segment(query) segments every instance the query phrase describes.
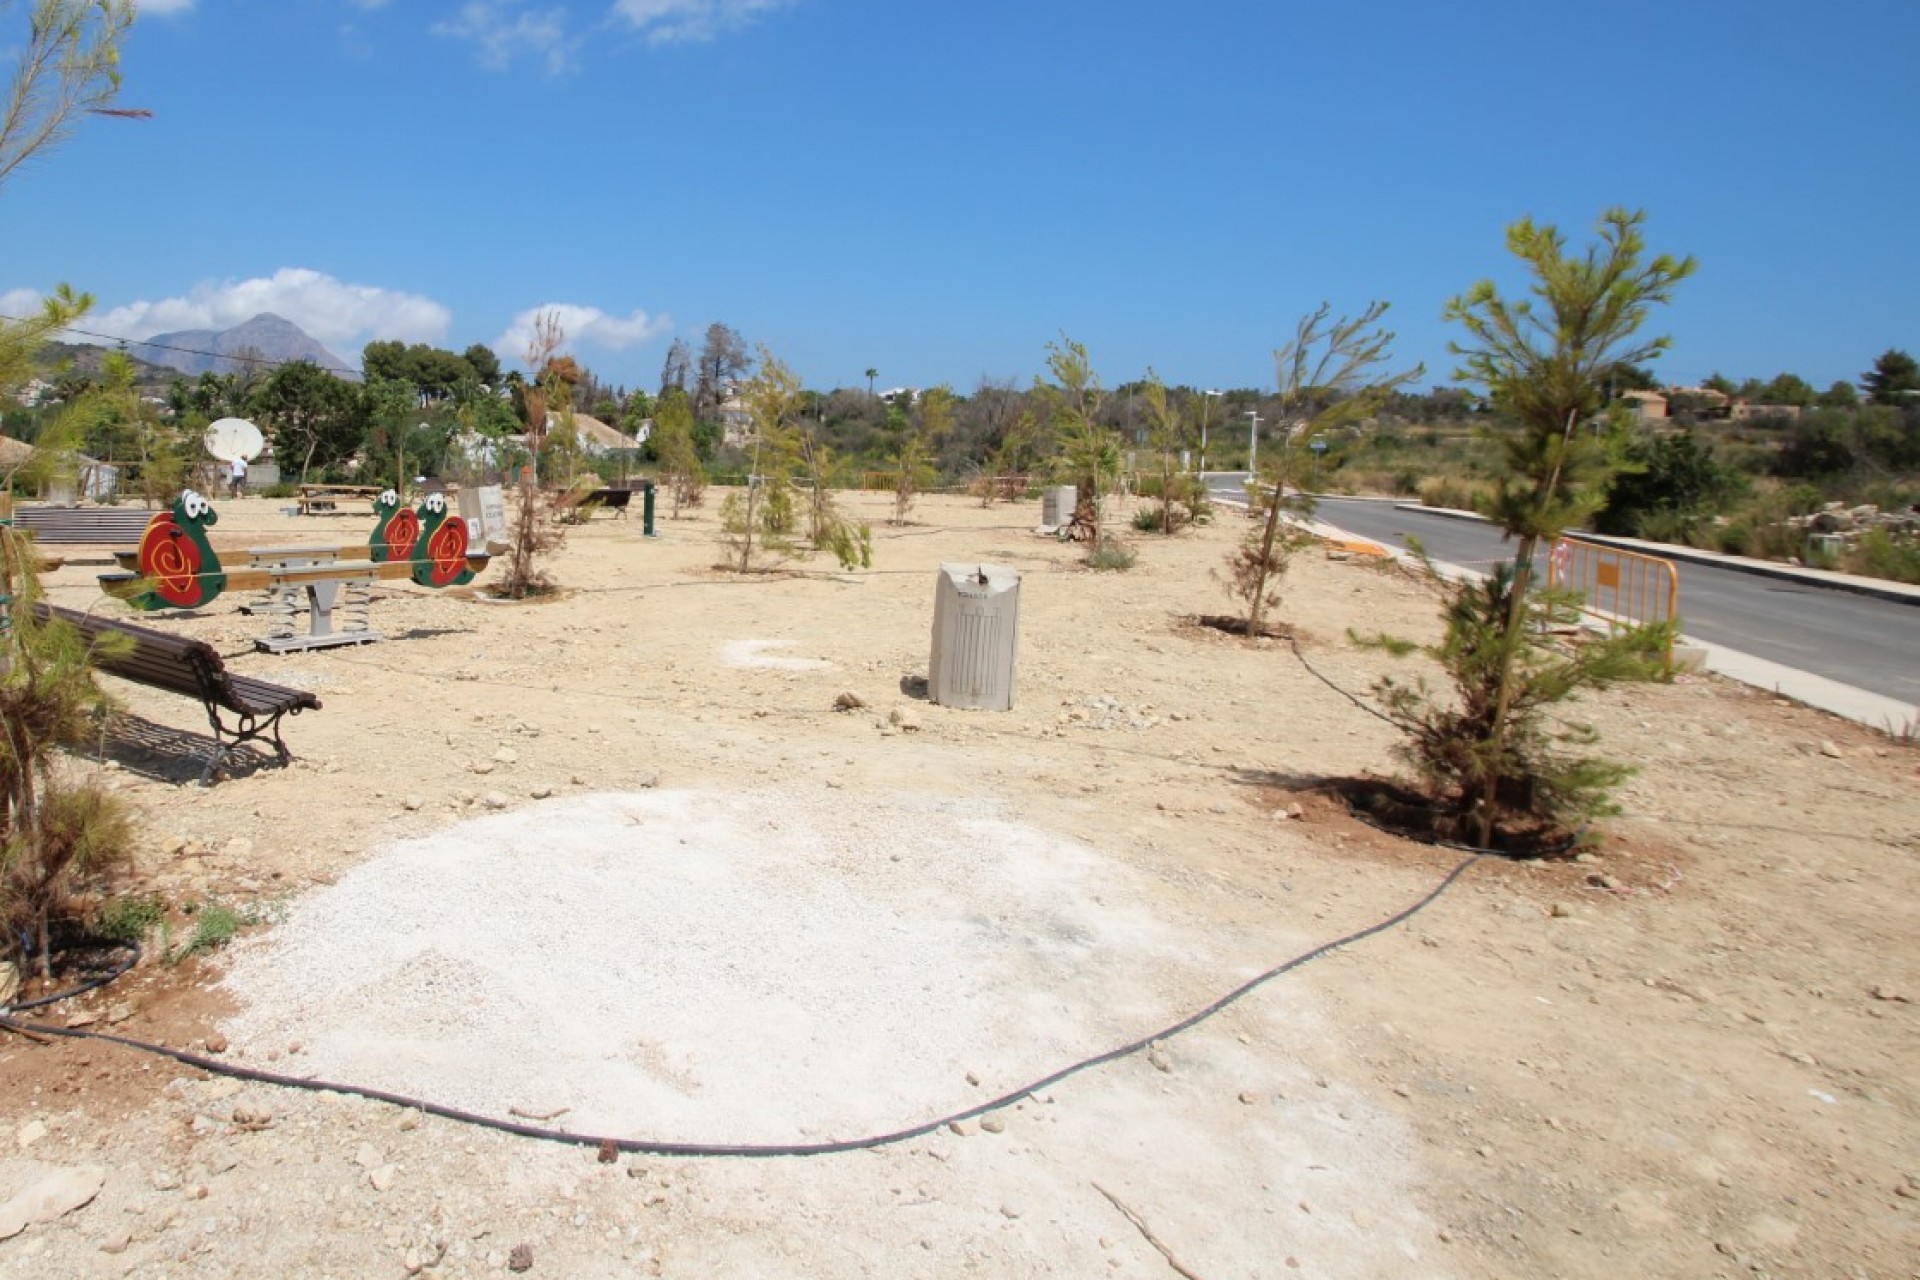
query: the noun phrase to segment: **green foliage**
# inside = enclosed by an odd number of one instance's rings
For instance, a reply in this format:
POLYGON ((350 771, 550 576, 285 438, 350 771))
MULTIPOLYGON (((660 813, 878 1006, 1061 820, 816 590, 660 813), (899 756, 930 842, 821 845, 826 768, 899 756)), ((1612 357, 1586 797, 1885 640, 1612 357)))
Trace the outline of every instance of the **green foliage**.
POLYGON ((125 895, 108 897, 95 911, 91 923, 91 933, 100 938, 113 941, 139 943, 166 920, 166 906, 157 895, 125 895))
POLYGON ((1294 522, 1312 517, 1312 500, 1297 487, 1304 472, 1316 463, 1305 463, 1314 440, 1360 422, 1376 411, 1393 393, 1424 373, 1423 365, 1392 376, 1383 373, 1395 334, 1377 324, 1390 305, 1376 300, 1358 316, 1333 319, 1327 302, 1297 323, 1293 339, 1274 353, 1279 399, 1277 418, 1282 430, 1275 448, 1269 449, 1259 479, 1266 496, 1257 505, 1263 517, 1256 534, 1243 541, 1229 561, 1228 589, 1246 608, 1246 634, 1261 635, 1265 610, 1278 604, 1278 592, 1268 584, 1285 573, 1293 554, 1309 541, 1294 522))
POLYGON ((211 900, 192 909, 194 925, 185 942, 167 958, 172 963, 178 963, 190 957, 210 952, 225 945, 238 935, 242 928, 257 922, 257 917, 211 900))
POLYGON ((1614 476, 1603 507, 1595 514, 1594 529, 1603 533, 1687 542, 1698 523, 1743 489, 1739 477, 1716 460, 1713 449, 1689 429, 1674 433, 1641 432, 1627 445, 1623 466, 1614 476))
MULTIPOLYGON (((1513 565, 1499 564, 1486 580, 1455 584, 1441 580, 1428 563, 1426 573, 1445 601, 1445 639, 1422 650, 1446 672, 1453 696, 1439 699, 1421 678, 1409 684, 1387 676, 1375 685, 1375 694, 1406 738, 1398 751, 1437 802, 1459 821, 1458 834, 1491 848, 1492 825, 1481 823, 1490 786, 1498 814, 1569 824, 1613 812, 1608 793, 1632 772, 1628 767, 1584 754, 1596 738, 1591 726, 1568 720, 1559 707, 1582 690, 1601 689, 1619 681, 1659 678, 1672 629, 1668 623, 1585 640, 1562 650, 1535 641, 1534 636, 1579 628, 1580 613, 1578 593, 1534 589, 1521 598, 1513 565), (1518 634, 1507 627, 1516 610, 1524 623, 1518 634)), ((1365 643, 1405 653, 1404 643, 1377 638, 1365 643)))
POLYGON ((753 419, 752 471, 745 489, 731 492, 721 508, 722 526, 729 550, 728 566, 743 573, 754 569, 756 555, 769 552, 786 553, 792 549, 789 536, 794 528, 791 481, 804 444, 798 425, 804 393, 797 375, 765 348, 760 350, 759 369, 741 394, 753 419))
POLYGON ((277 456, 286 463, 298 458, 300 481, 304 484, 313 470, 341 462, 361 446, 366 434, 366 403, 359 388, 307 361, 293 361, 275 368, 251 398, 248 405, 272 439, 277 456))
POLYGON ((0 659, 0 959, 37 958, 42 976, 49 974, 52 924, 77 894, 105 890, 130 860, 131 824, 123 801, 91 780, 70 781, 55 774, 55 749, 81 742, 107 700, 93 678, 94 649, 77 630, 61 622, 41 622, 32 615, 31 604, 40 598, 31 539, 0 525, 0 659))
POLYGON ((671 494, 671 518, 679 519, 682 506, 699 506, 703 498, 707 477, 694 441, 694 420, 691 405, 685 392, 677 388, 671 388, 662 394, 655 408, 653 433, 650 442, 657 452, 662 473, 671 494))
POLYGON ((1093 552, 1097 553, 1105 535, 1102 516, 1105 497, 1117 486, 1123 458, 1118 435, 1100 419, 1106 397, 1084 347, 1063 334, 1060 342, 1048 344, 1048 367, 1054 382, 1036 379, 1032 393, 1056 442, 1055 471, 1063 481, 1075 484, 1077 491, 1076 521, 1091 532, 1093 552))
POLYGON ((1249 500, 1257 519, 1228 559, 1223 581, 1229 596, 1239 602, 1246 616, 1246 635, 1261 635, 1267 611, 1278 608, 1281 600, 1280 586, 1295 554, 1313 545, 1314 539, 1303 525, 1283 518, 1276 519, 1275 507, 1292 505, 1277 485, 1265 486, 1249 484, 1249 500))
POLYGON ((1518 543, 1514 563, 1497 565, 1486 585, 1464 584, 1445 589, 1446 639, 1436 651, 1454 686, 1454 702, 1441 706, 1422 690, 1390 685, 1382 689, 1392 716, 1409 735, 1408 754, 1426 781, 1471 814, 1476 844, 1488 848, 1502 812, 1558 817, 1598 811, 1604 790, 1621 776, 1616 767, 1559 751, 1588 741, 1586 730, 1550 728, 1544 712, 1551 704, 1634 673, 1639 635, 1581 647, 1571 660, 1550 655, 1540 638, 1543 624, 1561 622, 1569 604, 1533 592, 1535 550, 1591 516, 1605 501, 1622 447, 1617 429, 1588 429, 1605 403, 1607 374, 1621 364, 1640 365, 1666 350, 1667 340, 1639 335, 1653 305, 1665 302, 1694 268, 1693 260, 1648 256, 1640 228, 1645 215, 1615 209, 1601 216, 1598 243, 1570 255, 1558 230, 1523 219, 1508 228, 1508 247, 1533 276, 1528 298, 1508 299, 1488 280, 1447 303, 1445 316, 1465 329, 1467 340, 1450 346, 1463 362, 1455 379, 1480 387, 1512 425, 1504 431, 1502 466, 1481 509, 1518 543))
POLYGON ((19 166, 37 153, 66 139, 79 116, 106 110, 120 88, 119 57, 121 44, 136 16, 132 0, 33 0, 26 44, 9 49, 16 59, 5 111, 0 116, 0 186, 5 183, 19 166))
POLYGON ((1872 403, 1883 405, 1899 405, 1920 397, 1920 363, 1905 351, 1890 349, 1876 359, 1873 368, 1863 375, 1862 385, 1872 403))
POLYGON ((1920 543, 1910 534, 1901 539, 1886 529, 1873 529, 1862 535, 1846 555, 1846 567, 1852 572, 1903 583, 1920 584, 1920 543))
POLYGON ((1136 554, 1133 549, 1116 538, 1110 536, 1094 548, 1087 560, 1088 566, 1097 571, 1108 572, 1129 570, 1136 562, 1136 554))

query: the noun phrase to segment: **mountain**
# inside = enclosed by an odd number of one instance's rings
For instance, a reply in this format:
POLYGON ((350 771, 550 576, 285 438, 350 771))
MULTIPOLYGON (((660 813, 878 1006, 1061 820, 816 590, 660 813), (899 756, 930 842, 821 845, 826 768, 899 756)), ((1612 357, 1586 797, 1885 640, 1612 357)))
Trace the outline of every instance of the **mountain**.
POLYGON ((271 313, 261 313, 237 326, 223 331, 191 330, 154 335, 144 343, 129 344, 128 352, 137 358, 194 375, 204 372, 230 373, 242 368, 241 362, 223 357, 246 354, 274 364, 305 359, 335 372, 358 380, 358 373, 345 373, 352 367, 292 322, 271 313))

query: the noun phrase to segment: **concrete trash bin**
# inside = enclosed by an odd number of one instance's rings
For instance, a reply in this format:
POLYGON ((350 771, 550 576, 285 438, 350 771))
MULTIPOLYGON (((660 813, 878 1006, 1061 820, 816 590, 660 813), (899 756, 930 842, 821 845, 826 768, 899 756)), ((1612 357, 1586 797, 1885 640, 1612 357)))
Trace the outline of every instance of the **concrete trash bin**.
POLYGON ((937 577, 928 693, 933 702, 948 707, 1005 711, 1012 708, 1017 660, 1020 572, 1001 566, 942 563, 937 577))

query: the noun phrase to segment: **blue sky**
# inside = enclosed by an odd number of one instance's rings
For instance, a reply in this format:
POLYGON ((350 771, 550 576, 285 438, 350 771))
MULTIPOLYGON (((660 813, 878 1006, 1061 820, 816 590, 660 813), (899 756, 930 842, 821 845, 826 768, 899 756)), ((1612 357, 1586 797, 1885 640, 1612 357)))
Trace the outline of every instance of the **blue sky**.
MULTIPOLYGON (((1388 298, 1404 364, 1425 361, 1434 384, 1452 369, 1442 303, 1484 276, 1515 286, 1502 228, 1524 213, 1585 240, 1603 207, 1645 208, 1652 248, 1696 255, 1701 267, 1655 323, 1676 342, 1657 372, 1672 381, 1796 371, 1819 385, 1858 375, 1889 346, 1920 353, 1920 182, 1911 142, 1920 119, 1920 5, 1907 0, 1463 4, 998 0, 922 4, 858 0, 147 0, 125 51, 122 106, 152 109, 150 121, 96 120, 0 191, 0 299, 8 313, 62 280, 97 296, 91 328, 132 338, 279 311, 351 359, 372 338, 495 346, 516 365, 533 311, 561 306, 574 353, 606 380, 652 388, 673 336, 694 345, 716 319, 776 351, 813 386, 860 385, 872 365, 882 386, 1031 379, 1061 330, 1087 345, 1109 384, 1155 368, 1172 383, 1271 386, 1273 350, 1321 299, 1346 312, 1388 298)), ((19 40, 25 0, 0 5, 0 48, 19 40)))

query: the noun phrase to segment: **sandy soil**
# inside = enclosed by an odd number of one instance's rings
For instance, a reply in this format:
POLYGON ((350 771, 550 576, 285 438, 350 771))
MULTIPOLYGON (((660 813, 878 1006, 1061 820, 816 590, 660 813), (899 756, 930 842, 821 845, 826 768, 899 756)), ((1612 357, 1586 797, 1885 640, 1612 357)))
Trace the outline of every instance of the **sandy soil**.
MULTIPOLYGON (((1920 755, 1879 735, 1738 686, 1692 677, 1587 703, 1608 751, 1642 766, 1604 845, 1587 862, 1482 862, 1411 923, 1292 973, 1160 1048, 1064 1081, 996 1117, 864 1154, 780 1160, 621 1158, 493 1133, 350 1097, 245 1085, 102 1044, 0 1042, 0 1200, 59 1166, 102 1166, 106 1185, 90 1205, 0 1243, 0 1276, 493 1275, 525 1243, 535 1275, 1128 1276, 1196 1276, 1920 1276, 1920 870, 1920 755)), ((158 624, 213 640, 238 669, 316 690, 326 706, 289 724, 296 765, 191 786, 201 712, 180 698, 116 684, 133 716, 104 765, 144 815, 143 881, 179 902, 217 900, 275 918, 227 955, 143 969, 54 1015, 307 1074, 323 1045, 240 1034, 273 1022, 221 974, 267 954, 337 891, 428 837, 462 843, 460 823, 521 820, 536 832, 633 795, 700 817, 743 797, 777 796, 797 814, 880 815, 909 859, 940 851, 903 812, 984 812, 1043 851, 925 882, 905 923, 975 919, 976 989, 947 1008, 939 1035, 861 1037, 909 1004, 893 967, 931 962, 911 947, 841 953, 831 930, 815 939, 823 972, 845 971, 844 1002, 759 969, 754 987, 800 1017, 713 1006, 714 1042, 699 1044, 706 944, 730 930, 791 943, 811 919, 787 900, 730 893, 616 959, 686 987, 660 1077, 696 1075, 654 1126, 612 1107, 631 1136, 677 1137, 768 1138, 935 1117, 1172 1021, 1282 959, 1414 903, 1460 860, 1359 825, 1321 791, 1326 779, 1392 769, 1393 731, 1348 698, 1396 663, 1347 643, 1347 628, 1431 634, 1432 601, 1398 573, 1309 554, 1297 561, 1284 606, 1313 672, 1284 644, 1239 641, 1187 621, 1228 607, 1212 572, 1245 526, 1235 518, 1172 541, 1140 537, 1133 571, 1099 576, 1078 568, 1076 549, 1030 535, 1038 507, 925 498, 908 528, 887 528, 882 498, 847 500, 876 523, 876 568, 738 579, 717 571, 717 493, 706 509, 643 542, 636 521, 602 518, 574 530, 553 566, 567 593, 535 606, 389 587, 372 607, 384 644, 279 657, 250 651, 265 623, 238 613, 239 597, 158 624), (936 564, 981 559, 1023 571, 1018 705, 1008 714, 952 711, 912 693, 927 663, 936 564), (1058 921, 1104 946, 1068 966, 1043 942, 1058 921)), ((221 503, 220 546, 357 539, 370 521, 282 517, 277 503, 221 503)), ((396 906, 393 921, 503 932, 519 905, 510 891, 490 907, 464 883, 456 907, 396 906)), ((859 895, 899 867, 843 858, 813 891, 859 895)), ((93 605, 92 568, 72 564, 48 578, 59 603, 93 605)), ((736 865, 770 875, 786 832, 757 845, 733 832, 736 865)), ((609 962, 619 947, 595 934, 537 964, 609 962)), ((570 1087, 559 1070, 546 1100, 519 1076, 496 1110, 542 1104, 570 1087)), ((435 1013, 418 988, 394 994, 418 1031, 435 1013)), ((351 980, 321 956, 307 978, 318 994, 351 980)), ((541 987, 540 1016, 565 1018, 565 987, 541 987)))

